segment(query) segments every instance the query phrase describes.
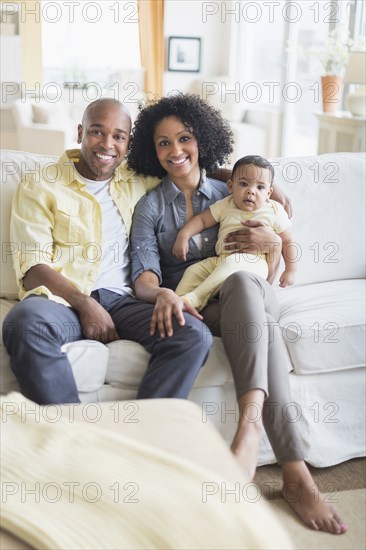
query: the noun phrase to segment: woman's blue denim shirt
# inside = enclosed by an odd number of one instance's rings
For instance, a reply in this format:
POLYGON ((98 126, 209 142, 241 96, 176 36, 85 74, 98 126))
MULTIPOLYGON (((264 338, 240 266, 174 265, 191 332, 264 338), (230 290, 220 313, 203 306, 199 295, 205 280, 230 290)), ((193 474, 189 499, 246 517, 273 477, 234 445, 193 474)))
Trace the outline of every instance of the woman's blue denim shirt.
MULTIPOLYGON (((202 249, 199 248, 192 238, 189 242, 189 250, 186 261, 177 259, 171 252, 178 232, 186 222, 186 205, 185 196, 166 175, 158 187, 140 199, 134 211, 131 234, 131 259, 132 281, 135 282, 136 278, 145 271, 152 271, 158 276, 161 286, 175 290, 186 268, 192 264, 207 257, 215 256, 215 244, 217 239, 218 225, 205 230, 201 233, 202 239, 202 249)), ((208 178, 202 172, 199 187, 194 193, 192 199, 194 216, 208 208, 212 204, 228 195, 226 183, 208 178)))

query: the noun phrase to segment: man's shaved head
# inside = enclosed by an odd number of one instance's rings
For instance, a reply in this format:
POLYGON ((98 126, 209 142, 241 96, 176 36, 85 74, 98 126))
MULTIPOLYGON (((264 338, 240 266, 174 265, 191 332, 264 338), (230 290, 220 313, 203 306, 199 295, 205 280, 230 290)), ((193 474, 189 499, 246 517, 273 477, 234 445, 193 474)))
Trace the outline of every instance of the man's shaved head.
POLYGON ((89 104, 85 110, 83 114, 82 121, 82 125, 84 126, 88 120, 96 114, 97 114, 99 110, 103 111, 104 110, 109 110, 110 108, 115 109, 119 108, 125 115, 129 117, 131 122, 131 118, 129 112, 122 102, 113 98, 101 98, 94 101, 89 104))

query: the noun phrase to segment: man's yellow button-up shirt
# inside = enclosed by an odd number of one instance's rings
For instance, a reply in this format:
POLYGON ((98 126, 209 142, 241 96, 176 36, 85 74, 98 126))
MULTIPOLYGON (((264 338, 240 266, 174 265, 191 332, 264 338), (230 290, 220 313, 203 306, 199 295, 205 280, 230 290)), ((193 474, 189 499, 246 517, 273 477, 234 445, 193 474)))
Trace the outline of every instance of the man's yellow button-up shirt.
MULTIPOLYGON (((84 294, 89 295, 97 278, 102 252, 102 223, 100 206, 94 196, 88 192, 76 169, 80 154, 80 150, 71 150, 65 152, 57 163, 47 166, 47 171, 39 169, 39 174, 34 174, 20 182, 15 193, 13 201, 10 233, 11 241, 18 244, 18 251, 14 256, 14 266, 20 291, 18 296, 22 299, 30 294, 43 294, 60 303, 68 305, 62 298, 54 295, 46 287, 41 286, 27 292, 23 284, 23 278, 28 270, 34 265, 45 264, 55 269, 84 294)), ((134 208, 140 198, 160 182, 157 178, 140 176, 129 170, 124 162, 116 170, 110 185, 110 193, 121 215, 128 235, 130 231, 134 208)))

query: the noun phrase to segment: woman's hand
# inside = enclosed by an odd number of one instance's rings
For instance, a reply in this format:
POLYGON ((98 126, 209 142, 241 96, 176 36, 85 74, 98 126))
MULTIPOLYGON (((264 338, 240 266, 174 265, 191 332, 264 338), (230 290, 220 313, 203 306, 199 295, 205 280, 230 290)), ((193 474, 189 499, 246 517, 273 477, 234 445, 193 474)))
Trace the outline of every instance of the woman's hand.
POLYGON ((224 247, 226 251, 243 253, 242 252, 257 254, 273 254, 277 249, 281 250, 282 242, 281 238, 273 231, 273 229, 263 224, 264 222, 247 220, 249 221, 242 222, 243 228, 234 232, 229 233, 226 237, 224 247))
POLYGON ((157 329, 158 330, 161 338, 168 337, 173 335, 173 329, 172 320, 174 315, 181 326, 185 325, 185 319, 183 313, 185 311, 195 316, 197 319, 202 320, 203 318, 193 307, 183 301, 174 291, 164 288, 160 288, 156 295, 156 302, 150 325, 150 334, 153 335, 157 329))

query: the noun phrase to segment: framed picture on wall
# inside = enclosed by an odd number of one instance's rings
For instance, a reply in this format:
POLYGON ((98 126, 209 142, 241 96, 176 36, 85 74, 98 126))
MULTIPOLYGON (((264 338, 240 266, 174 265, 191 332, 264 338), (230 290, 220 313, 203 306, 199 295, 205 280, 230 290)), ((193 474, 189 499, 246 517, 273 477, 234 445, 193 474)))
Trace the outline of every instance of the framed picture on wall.
POLYGON ((168 71, 185 72, 200 72, 201 54, 201 38, 195 37, 177 37, 173 36, 169 37, 168 58, 168 71))

